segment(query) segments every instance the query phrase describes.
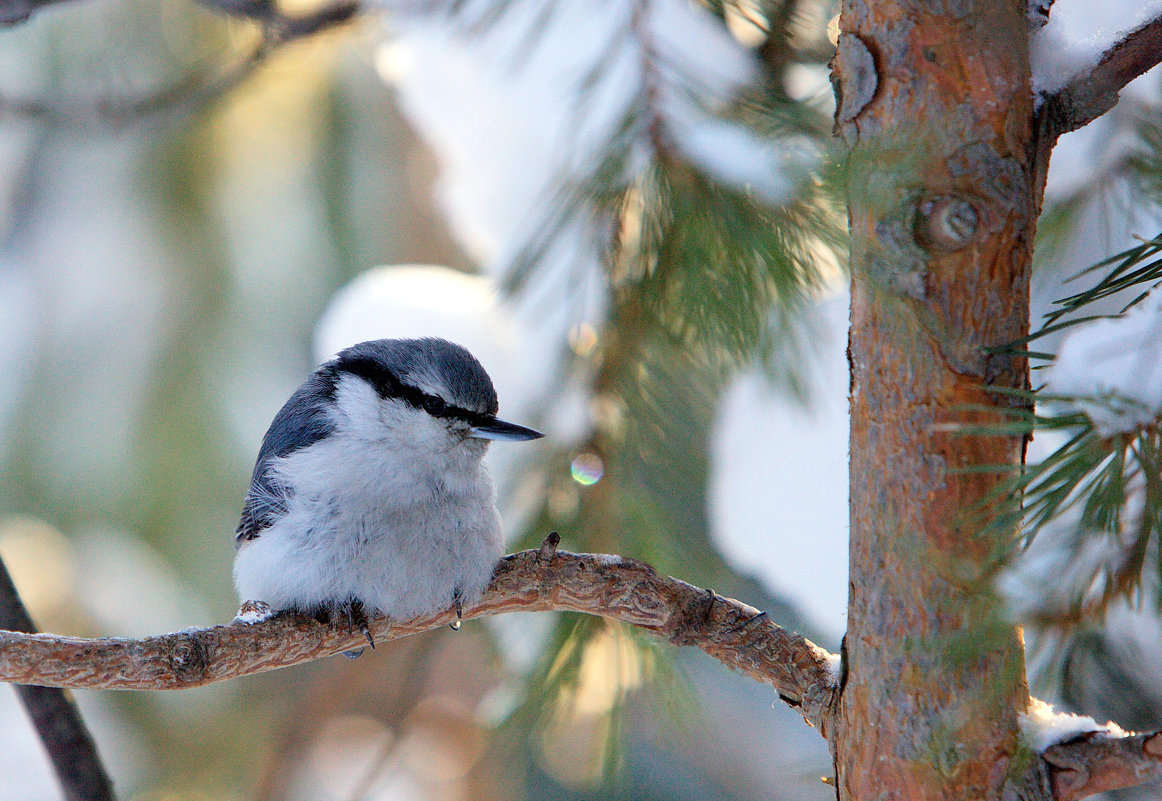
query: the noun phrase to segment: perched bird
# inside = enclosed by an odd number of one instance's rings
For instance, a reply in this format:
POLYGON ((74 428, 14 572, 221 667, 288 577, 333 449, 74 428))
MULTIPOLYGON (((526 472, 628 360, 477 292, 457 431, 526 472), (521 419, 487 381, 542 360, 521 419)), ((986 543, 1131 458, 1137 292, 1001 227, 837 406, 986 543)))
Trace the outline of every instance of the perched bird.
POLYGON ((489 440, 525 441, 541 437, 540 432, 497 419, 498 399, 490 377, 465 348, 437 338, 369 340, 346 349, 317 369, 277 413, 262 443, 236 534, 235 584, 242 601, 263 601, 276 611, 292 609, 337 619, 343 614, 367 634, 365 614, 382 613, 394 619, 407 619, 479 599, 504 548, 492 481, 482 461, 489 440))

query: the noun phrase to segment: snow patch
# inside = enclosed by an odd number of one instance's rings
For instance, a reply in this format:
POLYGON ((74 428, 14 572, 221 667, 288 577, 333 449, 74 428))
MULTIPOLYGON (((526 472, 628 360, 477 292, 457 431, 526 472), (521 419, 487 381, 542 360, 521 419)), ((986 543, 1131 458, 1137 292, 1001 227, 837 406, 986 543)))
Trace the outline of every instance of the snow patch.
POLYGON ((616 153, 622 157, 608 183, 630 187, 652 163, 659 137, 711 178, 773 204, 789 201, 803 173, 821 157, 803 138, 767 138, 722 114, 738 93, 758 76, 757 61, 707 10, 685 0, 632 3, 625 0, 559 0, 553 3, 510 3, 499 14, 491 1, 467 0, 451 23, 446 13, 404 10, 392 17, 391 39, 377 54, 379 74, 395 88, 402 111, 439 157, 438 199, 457 239, 486 272, 495 276, 530 251, 537 253, 537 267, 517 299, 515 313, 546 342, 561 341, 569 327, 584 322, 598 326, 605 314, 605 282, 601 258, 609 236, 604 212, 591 204, 580 189, 611 164, 605 158, 616 153))
POLYGON ((836 653, 828 653, 825 660, 829 676, 829 683, 833 686, 838 687, 840 682, 842 670, 842 659, 840 654, 836 653))
POLYGON ((248 625, 252 625, 260 623, 270 619, 277 614, 267 603, 260 601, 246 601, 241 606, 236 614, 233 622, 248 625))
POLYGON ((1093 69, 1107 50, 1129 32, 1162 13, 1162 0, 1109 0, 1103 3, 1059 3, 1054 6, 1048 23, 1033 35, 1031 46, 1032 83, 1035 92, 1048 95, 1059 91, 1075 77, 1093 69))
POLYGON ((709 505, 714 543, 733 568, 759 577, 770 590, 791 601, 836 643, 845 626, 848 589, 848 369, 845 351, 849 299, 846 290, 822 301, 816 309, 818 327, 810 336, 816 352, 801 356, 812 365, 804 371, 810 397, 807 406, 773 389, 759 368, 740 375, 723 396, 713 431, 709 505))
POLYGON ((1032 697, 1028 708, 1018 716, 1024 741, 1039 754, 1054 744, 1063 742, 1079 735, 1091 732, 1101 732, 1113 737, 1121 737, 1127 734, 1121 727, 1111 721, 1101 726, 1093 717, 1061 712, 1057 712, 1051 704, 1032 697))
POLYGON ((711 117, 683 101, 667 102, 667 131, 683 154, 716 181, 755 196, 772 205, 791 203, 801 180, 821 161, 820 149, 806 137, 791 137, 777 141, 766 139, 740 125, 711 117))

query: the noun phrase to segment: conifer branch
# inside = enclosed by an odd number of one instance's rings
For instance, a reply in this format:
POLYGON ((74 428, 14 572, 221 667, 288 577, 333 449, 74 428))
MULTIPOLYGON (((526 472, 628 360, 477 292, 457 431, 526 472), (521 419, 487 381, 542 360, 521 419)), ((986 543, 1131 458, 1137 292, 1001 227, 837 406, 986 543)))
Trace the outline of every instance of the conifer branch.
POLYGON ((1162 61, 1162 16, 1158 16, 1128 33, 1107 50, 1093 69, 1084 71, 1074 77, 1060 90, 1047 98, 1041 113, 1045 122, 1043 132, 1049 134, 1045 141, 1052 142, 1060 135, 1082 127, 1113 108, 1123 87, 1162 61))
MULTIPOLYGON (((782 629, 753 607, 655 572, 645 563, 610 555, 557 552, 555 533, 537 550, 527 550, 502 558, 491 584, 479 603, 463 608, 463 619, 516 611, 573 611, 596 615, 635 625, 676 645, 693 645, 730 667, 774 688, 781 698, 827 735, 836 688, 833 656, 801 636, 782 629)), ((299 615, 281 615, 250 625, 240 622, 137 639, 91 639, 0 631, 0 681, 82 689, 162 690, 184 689, 289 666, 359 648, 366 644, 363 634, 344 625, 329 625, 299 615)), ((368 622, 373 640, 383 642, 446 625, 455 619, 455 610, 448 609, 433 615, 395 623, 379 617, 368 622)))
POLYGON ((1162 732, 1136 733, 1120 736, 1111 736, 1105 732, 1090 732, 1069 741, 1051 746, 1044 752, 1043 757, 1049 767, 1050 780, 1055 801, 1073 801, 1103 792, 1136 786, 1162 780, 1162 732))

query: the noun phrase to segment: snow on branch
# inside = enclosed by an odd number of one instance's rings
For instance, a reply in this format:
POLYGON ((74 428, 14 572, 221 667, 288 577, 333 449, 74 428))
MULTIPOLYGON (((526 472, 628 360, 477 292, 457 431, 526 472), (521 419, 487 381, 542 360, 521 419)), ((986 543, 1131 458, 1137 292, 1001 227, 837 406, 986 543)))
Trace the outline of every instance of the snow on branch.
MULTIPOLYGON (((836 691, 838 658, 800 636, 782 629, 753 607, 657 573, 645 563, 610 555, 557 552, 557 535, 551 535, 540 548, 503 557, 481 602, 463 609, 464 619, 516 611, 573 611, 597 615, 634 625, 678 645, 694 645, 721 662, 775 689, 780 697, 826 733, 830 706, 836 691)), ((189 688, 289 666, 366 646, 365 636, 342 625, 328 625, 303 616, 278 615, 252 625, 240 622, 137 639, 90 639, 0 631, 0 681, 82 689, 160 690, 189 688)), ((404 622, 390 622, 380 616, 369 622, 374 641, 385 642, 452 623, 456 614, 450 610, 404 622)))
POLYGON ((1028 709, 1020 716, 1022 733, 1029 746, 1042 755, 1053 799, 1057 801, 1073 801, 1106 791, 1136 786, 1162 779, 1162 733, 1127 733, 1114 723, 1099 724, 1091 717, 1055 711, 1052 705, 1031 697, 1028 709))
POLYGON ((747 116, 761 72, 752 52, 740 44, 703 4, 674 0, 560 0, 552 4, 466 0, 449 16, 444 3, 421 5, 394 2, 390 39, 376 58, 382 77, 394 86, 402 110, 442 163, 436 194, 458 241, 486 271, 503 276, 534 302, 539 317, 548 297, 560 297, 564 307, 600 309, 604 304, 602 277, 607 259, 635 251, 623 241, 647 240, 632 223, 643 205, 647 224, 659 202, 648 183, 655 173, 686 175, 691 170, 765 208, 793 204, 823 159, 816 142, 789 129, 774 134, 747 116), (578 303, 578 289, 592 296, 578 303))
POLYGON ((1054 745, 1081 737, 1102 734, 1113 736, 1125 736, 1125 732, 1115 724, 1109 722, 1104 726, 1097 723, 1093 717, 1057 711, 1052 705, 1037 698, 1030 698, 1028 709, 1019 716, 1024 739, 1035 751, 1042 752, 1054 745))
POLYGON ((1092 59, 1082 56, 1071 67, 1062 81, 1055 79, 1050 70, 1034 66, 1034 85, 1045 97, 1042 113, 1050 141, 1064 133, 1080 128, 1108 111, 1117 103, 1120 89, 1162 61, 1162 13, 1154 7, 1155 16, 1130 30, 1092 59))

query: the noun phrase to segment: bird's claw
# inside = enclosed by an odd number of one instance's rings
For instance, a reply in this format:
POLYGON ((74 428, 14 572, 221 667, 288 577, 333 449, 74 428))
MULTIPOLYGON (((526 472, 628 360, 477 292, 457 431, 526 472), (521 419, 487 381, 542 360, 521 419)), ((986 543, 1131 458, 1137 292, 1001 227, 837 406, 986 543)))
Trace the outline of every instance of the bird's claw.
MULTIPOLYGON (((375 650, 375 643, 370 630, 367 613, 363 604, 356 600, 350 600, 340 603, 336 603, 322 608, 316 617, 321 622, 334 626, 339 626, 345 619, 348 633, 353 633, 357 630, 363 634, 371 648, 375 650)), ((351 659, 357 657, 362 653, 363 649, 342 652, 351 659)))
POLYGON ((462 595, 460 590, 456 589, 454 592, 453 599, 456 615, 456 620, 449 624, 450 628, 455 631, 459 631, 461 627, 462 613, 463 609, 462 604, 462 595))
POLYGON ((368 619, 364 606, 359 601, 350 601, 345 604, 343 610, 346 614, 348 622, 348 632, 352 633, 357 629, 363 634, 371 648, 375 650, 375 643, 370 630, 368 619))

